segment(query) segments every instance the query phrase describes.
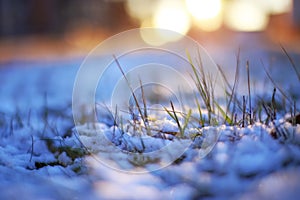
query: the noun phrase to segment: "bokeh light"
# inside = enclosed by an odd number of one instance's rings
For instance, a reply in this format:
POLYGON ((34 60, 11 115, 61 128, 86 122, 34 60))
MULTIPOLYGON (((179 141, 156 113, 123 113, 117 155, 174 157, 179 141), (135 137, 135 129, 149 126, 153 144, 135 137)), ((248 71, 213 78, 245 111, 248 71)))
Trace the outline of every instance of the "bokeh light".
POLYGON ((185 6, 182 1, 172 1, 169 0, 165 1, 160 1, 155 12, 154 12, 152 17, 144 20, 141 24, 141 28, 150 27, 159 29, 154 33, 153 31, 151 34, 145 33, 145 31, 141 30, 141 34, 144 41, 150 44, 158 46, 168 42, 179 40, 182 37, 189 31, 191 24, 189 13, 185 10, 185 6), (164 29, 170 30, 180 34, 170 34, 170 32, 162 31, 164 29))
POLYGON ((221 15, 217 15, 216 17, 208 19, 194 20, 194 22, 195 26, 206 32, 208 32, 217 31, 222 25, 223 19, 221 15))
POLYGON ((219 30, 223 24, 233 30, 246 32, 251 31, 263 31, 267 26, 269 21, 270 15, 276 15, 290 12, 292 7, 292 0, 178 0, 174 1, 168 0, 146 0, 142 1, 138 0, 126 0, 126 9, 130 16, 139 20, 141 27, 145 27, 145 23, 149 27, 157 27, 172 30, 183 34, 187 33, 191 26, 193 26, 207 32, 219 30))
POLYGON ((222 1, 220 0, 185 0, 187 8, 191 15, 192 15, 195 26, 206 32, 215 31, 219 29, 222 25, 222 12, 221 14, 222 8, 222 1))
POLYGON ((125 6, 125 8, 128 14, 133 18, 137 19, 141 22, 153 16, 153 14, 157 8, 157 4, 160 2, 157 0, 127 0, 125 6))
POLYGON ((155 28, 159 28, 171 30, 177 32, 181 34, 186 34, 188 31, 190 27, 190 20, 189 15, 185 9, 184 8, 184 4, 181 3, 181 1, 162 1, 154 15, 153 20, 153 24, 155 28))
POLYGON ((292 7, 292 0, 253 0, 253 3, 261 6, 268 14, 272 14, 272 15, 285 13, 290 11, 292 7))
POLYGON ((227 3, 226 10, 224 21, 225 24, 230 28, 237 31, 261 31, 265 29, 267 27, 268 23, 269 17, 267 14, 264 9, 253 1, 247 0, 235 0, 227 3))
POLYGON ((186 0, 186 3, 188 11, 190 12, 192 16, 199 20, 204 19, 211 19, 215 17, 220 13, 222 5, 221 0, 186 0))
POLYGON ((158 29, 156 32, 154 29, 148 30, 147 28, 153 28, 152 19, 145 19, 141 24, 140 34, 142 39, 148 44, 156 46, 159 46, 164 44, 168 42, 169 41, 168 38, 163 37, 163 34, 160 34, 158 29))

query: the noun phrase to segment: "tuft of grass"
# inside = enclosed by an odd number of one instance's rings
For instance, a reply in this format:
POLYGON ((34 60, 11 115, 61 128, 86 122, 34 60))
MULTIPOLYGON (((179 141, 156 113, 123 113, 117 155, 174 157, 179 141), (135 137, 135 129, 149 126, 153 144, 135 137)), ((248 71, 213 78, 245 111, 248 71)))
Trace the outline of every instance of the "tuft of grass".
MULTIPOLYGON (((212 119, 212 115, 214 114, 213 103, 214 103, 212 99, 213 95, 213 91, 211 89, 213 84, 212 83, 212 76, 208 74, 205 73, 202 63, 201 57, 199 51, 198 54, 198 68, 195 66, 190 55, 188 51, 186 52, 188 59, 189 63, 192 69, 193 73, 191 76, 199 94, 203 101, 206 109, 208 113, 208 120, 209 124, 211 123, 212 119), (209 79, 205 78, 208 77, 209 79)), ((200 112, 200 107, 198 109, 200 112)), ((199 103, 200 102, 196 103, 199 104, 199 103)), ((201 112, 200 115, 202 115, 201 112)))
MULTIPOLYGON (((193 62, 191 57, 188 51, 186 52, 188 60, 193 72, 191 75, 191 77, 203 102, 208 113, 208 124, 212 125, 219 124, 216 118, 211 118, 217 114, 217 110, 221 114, 223 119, 225 124, 226 122, 229 126, 234 124, 234 116, 236 104, 236 90, 238 82, 239 72, 240 55, 240 51, 238 52, 236 68, 235 77, 233 87, 231 87, 227 78, 226 77, 224 72, 218 64, 217 66, 219 71, 226 85, 227 89, 225 87, 225 93, 229 98, 226 107, 225 111, 220 104, 215 100, 214 89, 214 84, 213 77, 210 73, 205 73, 204 68, 202 64, 201 57, 198 50, 198 65, 196 66, 193 62), (233 108, 232 112, 229 112, 231 106, 233 108), (217 109, 216 111, 215 106, 217 109)), ((196 103, 198 110, 200 118, 199 122, 201 126, 204 126, 204 121, 202 115, 201 106, 196 94, 194 94, 196 103)))
MULTIPOLYGON (((247 95, 238 96, 237 91, 240 75, 240 49, 239 49, 236 60, 235 73, 233 82, 229 81, 221 67, 217 65, 219 71, 222 79, 225 84, 223 101, 220 103, 216 101, 214 87, 217 78, 205 70, 199 50, 195 62, 187 50, 186 54, 191 68, 191 77, 196 89, 193 93, 194 100, 198 114, 197 116, 192 116, 192 108, 187 109, 180 112, 175 109, 174 103, 170 100, 170 108, 163 107, 163 111, 177 124, 178 132, 164 132, 155 128, 151 125, 155 119, 149 117, 148 112, 151 108, 147 105, 147 101, 142 81, 139 77, 141 96, 138 96, 133 90, 128 79, 125 74, 117 58, 113 55, 114 59, 128 86, 132 95, 132 103, 129 107, 129 113, 132 119, 127 124, 124 131, 124 125, 122 117, 118 116, 117 107, 116 108, 113 123, 114 127, 121 126, 121 132, 124 133, 131 130, 139 136, 146 132, 148 136, 153 136, 150 132, 162 133, 162 138, 167 139, 163 134, 170 134, 180 138, 186 137, 185 131, 189 127, 197 128, 199 129, 207 125, 216 125, 225 124, 231 126, 245 127, 253 124, 258 121, 267 125, 274 124, 278 116, 278 110, 284 108, 286 111, 286 100, 289 104, 292 124, 295 124, 296 115, 296 101, 288 97, 284 90, 277 86, 275 82, 263 65, 263 67, 267 76, 274 85, 274 89, 270 98, 265 99, 252 95, 251 80, 251 73, 250 62, 246 60, 246 67, 247 95), (281 94, 282 99, 278 98, 277 91, 281 94)), ((143 152, 145 148, 141 137, 142 149, 133 149, 137 152, 143 152)))
POLYGON ((179 118, 177 114, 177 110, 176 112, 172 101, 170 101, 171 109, 171 111, 169 110, 165 107, 164 108, 167 113, 176 123, 179 129, 180 135, 182 137, 184 137, 185 130, 187 127, 189 123, 190 118, 191 118, 192 111, 190 108, 187 114, 182 118, 184 118, 184 122, 182 126, 179 119, 179 118))
POLYGON ((229 114, 229 110, 233 101, 235 95, 235 91, 237 80, 238 64, 236 67, 235 79, 234 83, 233 88, 231 86, 224 72, 221 67, 222 66, 217 65, 219 71, 228 89, 224 88, 226 97, 230 97, 229 98, 229 100, 226 98, 227 103, 226 107, 226 111, 225 112, 219 104, 217 104, 217 107, 221 113, 224 119, 224 123, 226 123, 226 121, 229 125, 233 125, 235 120, 234 121, 233 115, 235 107, 235 105, 233 105, 233 109, 231 113, 232 113, 230 117, 229 114), (229 92, 228 90, 229 88, 229 92))
MULTIPOLYGON (((227 79, 224 74, 225 73, 220 73, 223 74, 223 81, 224 79, 226 84, 227 82, 227 86, 229 90, 225 91, 225 92, 229 98, 226 109, 226 114, 225 118, 230 120, 228 124, 231 125, 237 124, 237 117, 236 108, 237 106, 241 107, 239 102, 238 101, 236 96, 236 92, 239 81, 240 62, 240 50, 239 48, 236 60, 236 64, 234 80, 233 86, 231 87, 227 79), (230 107, 232 107, 232 109, 230 112, 230 107), (230 117, 227 116, 230 114, 230 117)), ((219 71, 223 72, 222 71, 221 68, 219 66, 219 71)))
MULTIPOLYGON (((151 130, 148 124, 148 118, 146 109, 145 104, 146 106, 146 99, 145 101, 144 91, 142 86, 142 82, 140 81, 142 93, 142 95, 144 106, 144 112, 143 114, 142 109, 140 105, 137 97, 132 88, 130 83, 123 70, 118 60, 114 54, 113 57, 120 71, 125 79, 126 82, 129 88, 134 99, 134 101, 135 105, 138 110, 139 115, 141 118, 146 128, 147 132, 147 134, 151 135, 151 133, 147 131, 149 131, 151 130)), ((135 124, 136 122, 135 114, 132 108, 130 106, 129 110, 133 118, 135 124)))

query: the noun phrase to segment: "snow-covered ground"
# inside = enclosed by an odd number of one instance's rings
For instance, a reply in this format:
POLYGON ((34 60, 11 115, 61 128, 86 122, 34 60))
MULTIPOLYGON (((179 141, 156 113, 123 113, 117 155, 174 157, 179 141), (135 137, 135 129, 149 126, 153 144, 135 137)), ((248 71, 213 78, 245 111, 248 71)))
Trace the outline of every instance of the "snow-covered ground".
MULTIPOLYGON (((300 125, 293 126, 282 117, 268 126, 258 122, 251 126, 245 127, 219 125, 215 127, 198 128, 188 127, 186 136, 179 139, 167 133, 179 132, 177 125, 166 115, 151 125, 156 128, 152 136, 146 135, 141 137, 138 131, 132 131, 131 127, 122 129, 102 122, 91 124, 83 124, 75 128, 72 116, 71 103, 73 84, 82 59, 70 61, 44 62, 40 61, 32 62, 19 61, 1 64, 0 75, 0 199, 202 199, 296 199, 300 194, 300 125), (275 139, 270 135, 275 126, 287 134, 275 139), (162 147, 167 147, 161 152, 162 147)), ((287 90, 299 97, 299 83, 287 61, 281 57, 273 69, 274 79, 287 90), (280 75, 282 71, 286 73, 286 79, 280 75)), ((254 81, 259 81, 263 71, 254 65, 252 75, 254 81)), ((273 91, 268 88, 266 91, 270 97, 273 91)), ((299 98, 295 100, 299 107, 299 98)))

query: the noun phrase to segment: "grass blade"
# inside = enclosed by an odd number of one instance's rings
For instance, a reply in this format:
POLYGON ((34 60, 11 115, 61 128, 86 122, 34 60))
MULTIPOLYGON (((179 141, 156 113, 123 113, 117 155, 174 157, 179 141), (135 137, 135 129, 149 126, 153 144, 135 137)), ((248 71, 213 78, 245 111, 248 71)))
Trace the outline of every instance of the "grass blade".
POLYGON ((250 71, 249 66, 249 62, 248 60, 246 64, 247 76, 248 89, 249 103, 249 112, 250 120, 250 124, 252 124, 252 112, 251 97, 250 78, 250 71))
POLYGON ((287 57, 288 57, 289 61, 291 64, 297 76, 299 81, 300 81, 300 73, 297 68, 293 60, 287 52, 286 49, 281 45, 283 44, 280 44, 281 48, 287 57))
MULTIPOLYGON (((137 98, 131 86, 129 81, 126 76, 118 60, 114 54, 113 57, 118 67, 126 81, 128 86, 129 87, 134 99, 134 101, 139 113, 142 120, 145 125, 146 127, 147 125, 147 123, 145 119, 145 116, 144 116, 140 106, 137 98)), ((146 129, 149 130, 151 129, 146 129)))

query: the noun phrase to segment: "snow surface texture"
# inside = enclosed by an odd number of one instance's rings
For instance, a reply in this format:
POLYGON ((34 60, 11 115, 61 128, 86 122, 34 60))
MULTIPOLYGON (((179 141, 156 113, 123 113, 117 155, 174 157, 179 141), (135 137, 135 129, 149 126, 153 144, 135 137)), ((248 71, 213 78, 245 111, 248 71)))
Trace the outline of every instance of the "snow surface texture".
MULTIPOLYGON (((284 143, 274 139, 269 135, 270 129, 261 124, 256 124, 250 127, 245 128, 229 127, 223 126, 219 127, 220 133, 220 137, 214 148, 206 157, 202 158, 199 155, 199 148, 192 144, 184 153, 180 160, 169 166, 159 170, 150 172, 155 164, 151 163, 136 163, 131 160, 127 153, 120 151, 116 152, 112 144, 103 144, 100 148, 98 142, 93 143, 85 142, 91 145, 86 147, 95 150, 94 155, 107 158, 107 156, 113 156, 115 162, 121 166, 123 170, 135 169, 137 164, 141 164, 150 171, 149 173, 135 174, 131 170, 127 173, 116 170, 112 170, 112 165, 106 165, 94 158, 88 158, 89 165, 96 181, 95 185, 99 192, 100 197, 107 199, 114 198, 115 193, 120 194, 120 199, 138 199, 142 198, 151 199, 165 198, 170 199, 211 198, 251 198, 255 197, 266 198, 296 198, 299 194, 299 181, 296 177, 300 178, 299 163, 300 165, 300 126, 292 127, 289 123, 283 124, 293 135, 288 136, 289 141, 284 143), (278 192, 273 190, 273 187, 278 188, 278 192), (134 193, 129 192, 131 187, 134 193), (292 177, 290 182, 287 177, 292 177), (105 146, 109 148, 102 148, 105 146)), ((103 123, 96 126, 102 126, 102 129, 97 129, 99 133, 88 135, 89 140, 96 141, 107 133, 113 134, 112 129, 103 127, 103 123)), ((91 129, 87 127, 80 127, 81 131, 85 128, 84 141, 88 133, 92 133, 91 129)), ((145 141, 145 146, 151 146, 153 143, 145 141)), ((104 137, 101 141, 108 141, 104 137)), ((135 172, 139 172, 137 168, 135 172)))
MULTIPOLYGON (((213 149, 204 157, 199 154, 204 141, 201 137, 197 137, 192 140, 171 138, 152 137, 146 138, 143 148, 140 138, 129 133, 121 134, 120 129, 101 123, 80 125, 76 131, 73 124, 70 105, 74 78, 80 62, 53 63, 48 66, 43 63, 27 63, 27 67, 22 63, 5 64, 6 68, 0 68, 0 80, 1 84, 0 97, 0 176, 0 199, 197 199, 202 198, 217 199, 295 199, 300 196, 300 125, 292 126, 287 121, 280 125, 289 134, 285 137, 275 140, 269 135, 273 128, 258 123, 245 128, 220 126, 216 127, 208 127, 199 130, 209 138, 209 134, 217 129, 219 134, 213 149), (128 152, 142 150, 148 152, 152 152, 168 144, 181 144, 186 141, 189 146, 175 162, 159 170, 154 170, 160 167, 159 158, 131 157, 128 152), (92 154, 86 155, 86 147, 92 154), (44 65, 44 68, 34 67, 44 65), (121 168, 127 172, 120 172, 121 168), (146 171, 148 173, 135 173, 146 171)), ((178 131, 172 120, 162 120, 157 123, 157 128, 167 132, 178 131)), ((194 130, 190 129, 186 131, 193 134, 194 130)))

